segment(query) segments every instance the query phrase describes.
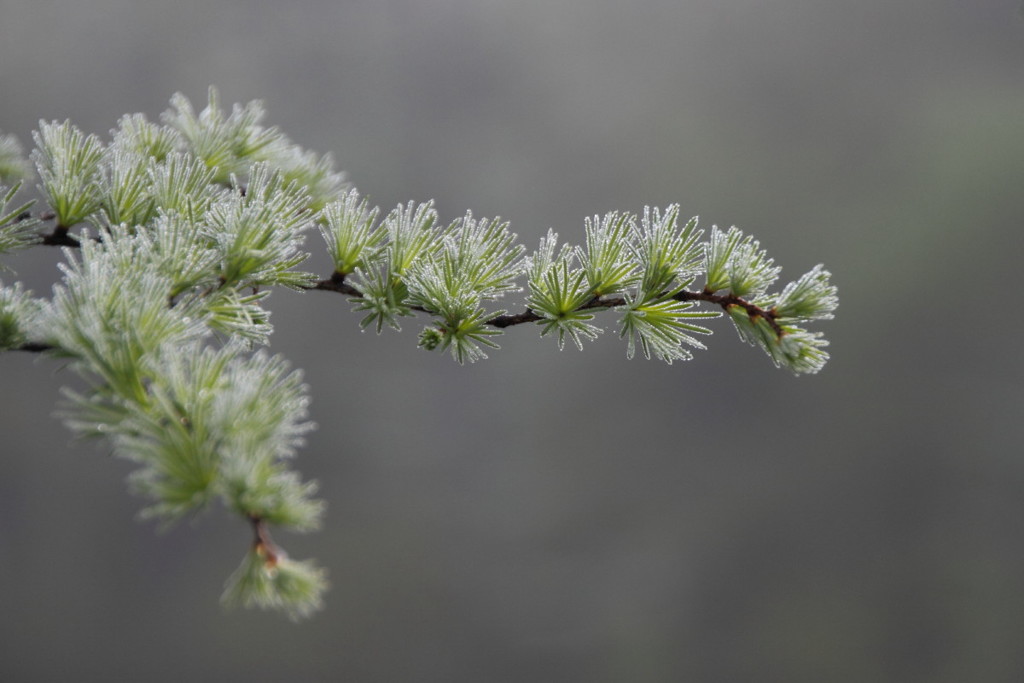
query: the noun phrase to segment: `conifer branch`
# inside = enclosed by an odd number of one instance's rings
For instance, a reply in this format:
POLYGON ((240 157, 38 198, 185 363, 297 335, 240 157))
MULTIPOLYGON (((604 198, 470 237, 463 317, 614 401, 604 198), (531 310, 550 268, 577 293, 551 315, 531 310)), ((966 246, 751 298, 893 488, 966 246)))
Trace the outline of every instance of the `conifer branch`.
POLYGON ((19 283, 0 285, 0 349, 65 357, 90 388, 81 393, 65 389, 64 424, 80 435, 106 438, 115 454, 136 464, 130 488, 148 501, 143 514, 168 525, 219 502, 250 524, 254 540, 223 593, 224 604, 278 609, 297 620, 320 608, 327 585, 325 572, 310 561, 294 561, 270 538, 270 525, 303 532, 317 528, 324 509, 313 482, 304 481, 288 466, 309 429, 307 388, 282 358, 263 352, 272 330, 263 301, 276 286, 341 293, 379 333, 418 312, 430 317, 417 342, 425 350, 448 350, 458 363, 480 361, 507 327, 534 323, 562 347, 568 338, 580 349, 604 331, 594 320, 601 311, 615 315, 630 358, 636 350, 669 363, 690 358, 711 331, 696 322, 723 314, 698 308, 704 303, 725 312, 744 341, 762 348, 776 365, 804 375, 819 371, 828 359, 826 339, 802 325, 831 318, 839 300, 829 272, 819 265, 772 294, 781 270, 752 237, 713 226, 706 240, 695 218, 683 222, 678 205, 587 217, 582 245, 566 245, 550 230, 529 253, 504 220, 465 215, 442 224, 432 201, 400 205, 386 214, 349 186, 330 158, 301 150, 276 128, 263 125, 263 108, 257 101, 223 112, 212 88, 207 107, 197 113, 185 96, 176 95, 158 124, 139 114, 122 116, 108 143, 65 122, 40 122, 32 155, 46 208, 37 213, 11 202, 31 168, 13 137, 0 134, 0 182, 15 182, 0 190, 0 255, 38 245, 69 247, 51 298, 36 297, 19 283), (303 240, 313 228, 321 233, 334 270, 325 280, 297 269, 307 259, 303 240), (496 310, 506 295, 525 291, 525 311, 496 310))

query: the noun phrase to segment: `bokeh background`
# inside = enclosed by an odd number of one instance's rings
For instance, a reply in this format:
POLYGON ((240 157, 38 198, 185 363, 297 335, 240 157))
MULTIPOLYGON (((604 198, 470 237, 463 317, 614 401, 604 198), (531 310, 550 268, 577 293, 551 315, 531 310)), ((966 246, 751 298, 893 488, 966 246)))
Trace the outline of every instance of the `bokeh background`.
MULTIPOLYGON (((1016 0, 816 2, 812 0, 518 0, 243 1, 0 0, 0 129, 28 141, 39 119, 71 119, 88 132, 106 133, 126 111, 157 117, 177 90, 201 107, 212 83, 226 104, 264 99, 273 122, 306 148, 332 153, 356 186, 383 207, 435 198, 442 218, 501 215, 531 248, 549 227, 578 243, 586 215, 678 202, 707 227, 737 225, 758 237, 790 279, 824 261, 841 290, 838 318, 821 325, 834 358, 818 376, 794 378, 739 341, 726 320, 714 321, 710 349, 685 364, 627 359, 613 331, 579 353, 523 327, 511 329, 489 360, 467 367, 415 348, 417 321, 398 334, 359 333, 357 317, 337 295, 274 293, 274 348, 307 372, 318 426, 295 465, 320 483, 329 509, 322 532, 277 538, 296 558, 317 557, 333 581, 325 611, 298 626, 275 614, 221 610, 217 597, 250 542, 246 525, 218 509, 164 533, 134 518, 142 503, 125 492, 127 466, 98 446, 74 442, 54 414, 60 386, 74 379, 56 361, 19 354, 0 355, 0 681, 751 681, 994 682, 1024 680, 1024 495, 1020 279, 1024 215, 1024 24, 1016 0)), ((38 292, 48 292, 60 252, 38 249, 4 261, 38 292)), ((310 235, 311 270, 326 271, 318 236, 310 235)))

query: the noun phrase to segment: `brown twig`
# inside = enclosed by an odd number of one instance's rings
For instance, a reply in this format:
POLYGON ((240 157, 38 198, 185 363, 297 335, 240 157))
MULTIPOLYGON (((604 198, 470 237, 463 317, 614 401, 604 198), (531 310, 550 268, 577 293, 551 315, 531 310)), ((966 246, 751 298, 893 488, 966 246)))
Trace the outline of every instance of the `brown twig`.
POLYGON ((703 301, 715 304, 727 311, 729 307, 736 306, 743 308, 751 319, 762 318, 766 320, 778 337, 782 337, 785 333, 777 320, 777 314, 774 308, 770 309, 765 309, 733 294, 718 294, 704 290, 700 292, 692 292, 684 290, 673 297, 681 301, 703 301))
MULTIPOLYGON (((777 320, 777 315, 774 309, 766 309, 733 294, 718 294, 705 290, 696 292, 684 290, 671 297, 679 301, 700 301, 714 304, 727 311, 732 306, 743 308, 751 319, 762 318, 766 320, 779 338, 785 334, 777 320)), ((307 289, 337 292, 353 298, 362 298, 362 292, 346 282, 346 274, 335 272, 327 279, 321 280, 307 289)), ((516 325, 541 321, 544 318, 528 307, 525 311, 514 314, 505 314, 494 317, 487 324, 498 329, 502 329, 516 325)), ((621 297, 594 297, 577 310, 614 308, 625 305, 627 301, 621 297)), ((413 309, 423 311, 422 307, 412 307, 413 309)))
POLYGON ((264 559, 265 566, 269 569, 275 567, 283 554, 279 547, 272 541, 264 519, 258 515, 250 514, 249 519, 252 525, 254 534, 253 549, 256 553, 264 559))
POLYGON ((346 275, 339 272, 335 272, 327 279, 318 281, 315 285, 307 288, 310 289, 331 291, 358 298, 362 298, 362 293, 345 281, 346 275))
POLYGON ((28 342, 13 348, 10 350, 36 353, 40 353, 54 349, 55 347, 44 343, 28 342))
POLYGON ((69 228, 58 224, 51 233, 43 236, 41 244, 49 246, 65 246, 79 249, 81 245, 79 239, 69 233, 69 228))

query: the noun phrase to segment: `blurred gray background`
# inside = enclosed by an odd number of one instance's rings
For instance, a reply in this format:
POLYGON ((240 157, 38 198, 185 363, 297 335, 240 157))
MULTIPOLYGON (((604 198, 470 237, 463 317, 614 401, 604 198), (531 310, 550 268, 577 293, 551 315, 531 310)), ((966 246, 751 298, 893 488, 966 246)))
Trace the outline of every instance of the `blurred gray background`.
MULTIPOLYGON (((202 107, 209 84, 219 86, 224 105, 262 98, 273 122, 306 148, 332 153, 354 183, 380 205, 435 198, 442 217, 502 215, 531 248, 549 227, 578 243, 586 215, 678 202, 707 227, 737 225, 758 237, 790 279, 824 261, 841 290, 838 318, 821 326, 834 358, 819 376, 794 378, 739 341, 726 320, 714 321, 710 349, 686 364, 630 360, 613 331, 579 353, 523 327, 511 329, 489 360, 468 367, 415 348, 418 320, 399 334, 362 334, 348 304, 336 294, 273 294, 274 348, 307 372, 318 428, 294 465, 320 482, 329 509, 322 532, 277 538, 296 558, 317 557, 333 581, 326 610, 299 626, 271 613, 221 610, 217 596, 250 542, 245 523, 217 510, 163 534, 134 518, 142 503, 125 492, 127 466, 99 446, 75 443, 53 414, 68 373, 55 361, 17 353, 0 356, 0 681, 797 681, 1024 681, 1024 469, 1018 288, 1024 208, 1024 25, 1016 1, 582 0, 252 1, 0 0, 0 128, 27 143, 39 119, 72 119, 85 130, 105 134, 125 111, 157 117, 177 90, 202 107)), ((4 260, 38 292, 50 291, 61 253, 41 249, 4 260)), ((328 274, 318 235, 310 235, 311 269, 328 274)))

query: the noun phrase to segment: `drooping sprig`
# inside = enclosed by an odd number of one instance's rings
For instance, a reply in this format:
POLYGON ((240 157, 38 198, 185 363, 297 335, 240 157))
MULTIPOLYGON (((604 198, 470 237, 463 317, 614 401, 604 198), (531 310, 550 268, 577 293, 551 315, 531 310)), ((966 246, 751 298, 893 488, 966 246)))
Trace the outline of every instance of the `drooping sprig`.
MULTIPOLYGON (((37 316, 33 334, 92 384, 88 391, 66 392, 65 423, 82 436, 102 436, 111 442, 115 454, 140 465, 130 478, 131 489, 151 501, 144 514, 166 523, 196 514, 216 500, 243 517, 302 531, 317 528, 324 505, 313 498, 315 484, 301 481, 287 465, 308 428, 306 387, 281 358, 262 353, 246 355, 244 342, 269 333, 263 320, 236 321, 235 342, 211 346, 211 332, 225 331, 226 299, 245 298, 237 288, 221 286, 204 297, 201 288, 216 280, 222 256, 203 235, 179 217, 166 216, 160 224, 165 232, 112 230, 102 233, 102 240, 83 239, 78 253, 69 253, 64 280, 37 316), (172 266, 177 259, 187 266, 180 271, 172 266)), ((310 584, 302 603, 317 605, 326 583, 310 584)))
MULTIPOLYGON (((274 130, 260 128, 255 104, 233 118, 223 116, 214 106, 190 122, 189 137, 171 125, 150 123, 141 115, 123 117, 107 145, 69 123, 41 123, 34 157, 50 212, 28 214, 31 203, 0 212, 0 242, 3 252, 41 242, 73 247, 52 300, 35 299, 18 284, 0 287, 0 348, 47 352, 62 356, 87 380, 88 390, 68 391, 64 422, 80 435, 107 437, 116 454, 140 465, 131 478, 132 489, 150 501, 145 514, 167 523, 200 511, 216 500, 248 520, 303 531, 315 528, 323 511, 312 483, 302 481, 287 464, 307 424, 305 388, 277 357, 247 354, 247 349, 267 342, 271 329, 263 302, 274 284, 306 289, 315 278, 294 268, 307 257, 300 244, 320 215, 309 186, 300 180, 306 171, 322 203, 336 198, 341 178, 324 158, 306 156, 274 130), (225 175, 196 153, 224 148, 217 139, 256 140, 249 148, 229 145, 242 171, 225 175), (49 235, 38 232, 41 224, 53 220, 55 226, 49 235), (277 167, 267 160, 277 155, 290 159, 277 167)), ((267 602, 263 593, 254 603, 304 615, 319 605, 326 581, 311 563, 290 560, 280 567, 300 568, 307 581, 269 583, 284 593, 267 602)), ((224 595, 249 604, 244 586, 224 595)), ((263 571, 288 575, 266 562, 263 571)), ((3 195, 6 208, 15 190, 3 195)))
POLYGON ((230 607, 239 606, 281 610, 295 621, 306 618, 323 606, 322 594, 327 584, 325 571, 309 561, 294 561, 272 541, 263 519, 252 516, 251 521, 254 533, 254 540, 250 549, 240 565, 227 581, 221 602, 230 607))

